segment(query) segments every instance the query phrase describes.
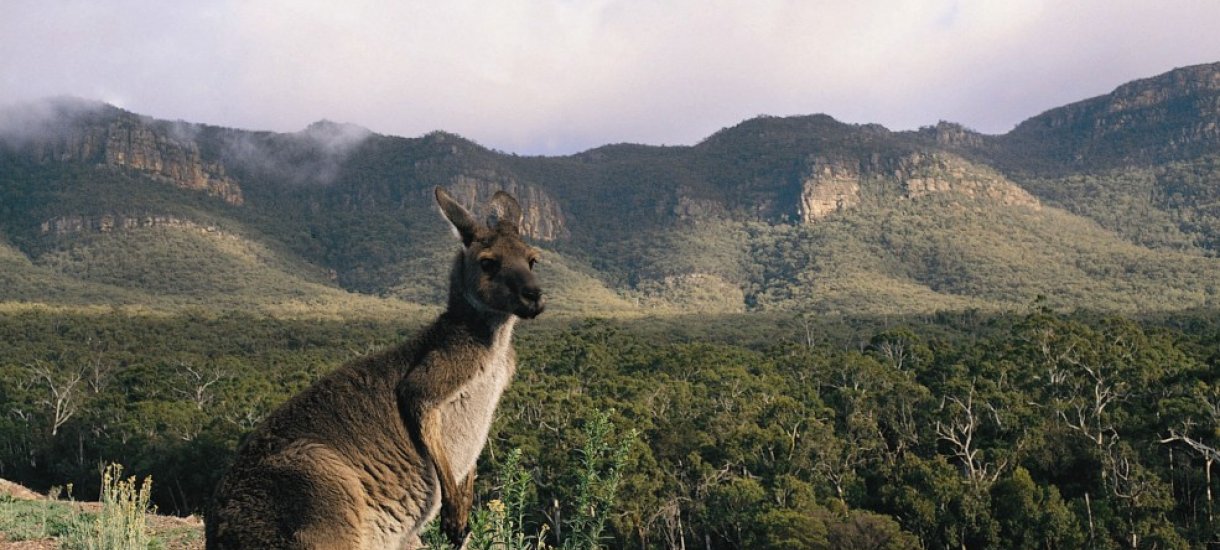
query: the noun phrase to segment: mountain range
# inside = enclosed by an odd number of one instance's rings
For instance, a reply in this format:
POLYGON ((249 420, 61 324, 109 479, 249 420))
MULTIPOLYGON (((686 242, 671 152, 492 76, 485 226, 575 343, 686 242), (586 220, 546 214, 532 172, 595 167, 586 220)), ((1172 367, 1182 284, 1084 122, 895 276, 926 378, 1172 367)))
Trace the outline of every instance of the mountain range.
POLYGON ((691 146, 609 145, 563 157, 524 157, 493 150, 440 130, 417 138, 380 135, 357 126, 321 120, 296 133, 259 132, 151 118, 99 103, 65 97, 11 106, 0 111, 0 303, 158 311, 240 309, 275 315, 397 315, 429 310, 440 304, 455 239, 431 202, 431 189, 440 184, 473 208, 501 188, 517 196, 527 214, 523 230, 545 256, 539 268, 554 311, 576 315, 698 314, 761 311, 872 315, 1021 307, 1041 296, 1050 306, 1128 312, 1169 311, 1220 306, 1220 67, 1219 63, 1181 68, 1034 116, 1004 135, 984 135, 947 121, 909 132, 840 122, 826 115, 755 118, 722 130, 691 146))

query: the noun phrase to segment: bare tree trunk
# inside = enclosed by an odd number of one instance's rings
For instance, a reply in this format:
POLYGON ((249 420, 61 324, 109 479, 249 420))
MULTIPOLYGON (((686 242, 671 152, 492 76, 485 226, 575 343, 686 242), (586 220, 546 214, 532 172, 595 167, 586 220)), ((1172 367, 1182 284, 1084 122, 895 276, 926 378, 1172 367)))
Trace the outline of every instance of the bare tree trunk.
POLYGON ((681 516, 681 512, 679 509, 678 520, 679 542, 680 546, 680 550, 686 550, 685 541, 685 536, 684 529, 682 523, 681 516))
POLYGON ((1090 542, 1095 541, 1095 529, 1093 516, 1091 508, 1091 502, 1089 493, 1087 491, 1084 496, 1089 527, 1089 538, 1090 542))
POLYGON ((1214 523, 1213 506, 1212 481, 1212 467, 1214 460, 1211 456, 1208 456, 1205 461, 1206 483, 1206 494, 1208 506, 1208 521, 1210 526, 1214 523))

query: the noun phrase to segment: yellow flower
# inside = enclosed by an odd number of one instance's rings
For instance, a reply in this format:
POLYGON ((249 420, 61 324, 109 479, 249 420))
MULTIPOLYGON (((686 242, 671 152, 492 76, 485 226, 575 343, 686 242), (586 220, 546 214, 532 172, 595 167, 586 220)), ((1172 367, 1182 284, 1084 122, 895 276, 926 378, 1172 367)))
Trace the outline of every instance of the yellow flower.
POLYGON ((490 510, 496 515, 500 515, 504 514, 506 508, 504 504, 501 500, 497 499, 492 499, 487 505, 490 510))

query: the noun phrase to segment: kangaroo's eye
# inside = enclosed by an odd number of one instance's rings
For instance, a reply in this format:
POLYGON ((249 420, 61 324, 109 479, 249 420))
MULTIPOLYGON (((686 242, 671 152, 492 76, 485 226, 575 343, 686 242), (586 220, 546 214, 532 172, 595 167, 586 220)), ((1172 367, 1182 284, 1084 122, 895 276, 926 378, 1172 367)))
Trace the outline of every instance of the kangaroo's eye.
POLYGON ((482 270, 486 273, 490 274, 496 272, 499 268, 499 263, 497 260, 489 258, 480 259, 480 266, 482 270))

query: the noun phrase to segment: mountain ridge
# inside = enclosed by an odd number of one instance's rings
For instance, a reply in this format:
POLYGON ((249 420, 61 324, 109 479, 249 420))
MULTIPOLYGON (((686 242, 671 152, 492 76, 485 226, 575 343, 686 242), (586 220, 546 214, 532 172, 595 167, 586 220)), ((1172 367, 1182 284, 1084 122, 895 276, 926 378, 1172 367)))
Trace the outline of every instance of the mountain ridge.
MULTIPOLYGON (((264 247, 296 270, 329 274, 315 281, 344 293, 435 304, 450 246, 444 225, 431 209, 430 188, 442 184, 472 207, 502 188, 518 196, 527 215, 524 232, 555 259, 558 302, 581 303, 570 313, 628 312, 850 309, 854 299, 867 311, 889 312, 884 300, 922 311, 968 307, 1010 307, 1050 291, 1052 303, 1068 307, 1146 309, 1150 302, 1123 295, 1157 283, 1151 272, 1102 257, 1082 258, 1073 240, 1082 238, 1117 258, 1146 258, 1176 274, 1173 307, 1211 307, 1218 291, 1204 281, 1220 274, 1214 258, 1220 238, 1220 130, 1220 63, 1188 67, 1120 86, 1114 92, 1043 112, 1000 136, 984 135, 947 121, 912 132, 893 132, 877 124, 847 124, 826 115, 759 117, 725 128, 690 146, 608 145, 561 157, 525 157, 497 152, 462 137, 438 131, 414 139, 380 135, 358 126, 321 120, 295 133, 253 132, 192 123, 159 121, 109 106, 68 101, 0 114, 0 231, 32 265, 74 278, 90 269, 61 261, 124 233, 152 228, 155 220, 180 220, 147 235, 211 229, 264 247), (1085 294, 1045 287, 1040 279, 1104 289, 1093 304, 1085 294), (1039 245, 1011 247, 988 236, 998 222, 1015 242, 1041 234, 1039 245), (1031 271, 1013 267, 1039 261, 1050 262, 1031 271), (975 240, 991 238, 988 252, 975 240), (1135 276, 1129 286, 1112 279, 1135 276), (1039 223, 1059 231, 1039 232, 1039 223)), ((204 277, 181 277, 195 302, 210 303, 204 277)), ((207 265, 180 257, 181 270, 207 265)), ((38 299, 20 292, 11 290, 5 299, 38 299)), ((151 237, 124 246, 157 246, 151 237)))

